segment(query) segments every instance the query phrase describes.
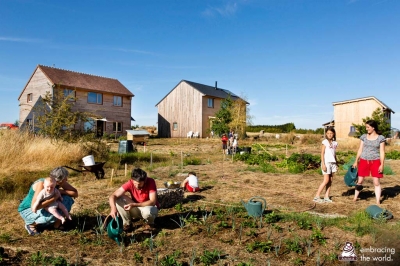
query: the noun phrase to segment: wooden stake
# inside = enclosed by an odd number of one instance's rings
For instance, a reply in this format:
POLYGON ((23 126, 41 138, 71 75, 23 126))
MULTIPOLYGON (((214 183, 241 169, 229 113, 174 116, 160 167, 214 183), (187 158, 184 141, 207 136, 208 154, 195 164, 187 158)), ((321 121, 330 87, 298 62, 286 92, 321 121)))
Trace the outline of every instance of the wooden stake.
POLYGON ((112 182, 114 173, 114 169, 112 169, 111 172, 110 187, 112 184, 112 182))
POLYGON ((181 173, 183 170, 183 153, 181 150, 181 173))

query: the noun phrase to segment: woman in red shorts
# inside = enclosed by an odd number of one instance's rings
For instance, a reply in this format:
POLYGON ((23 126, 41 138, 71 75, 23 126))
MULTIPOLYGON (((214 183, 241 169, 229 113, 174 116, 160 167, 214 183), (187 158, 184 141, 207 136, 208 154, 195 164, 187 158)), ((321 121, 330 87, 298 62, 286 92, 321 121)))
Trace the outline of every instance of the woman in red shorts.
POLYGON ((380 180, 383 176, 385 153, 385 137, 379 134, 378 126, 376 121, 372 120, 368 120, 366 123, 367 134, 363 134, 360 138, 361 141, 353 167, 358 168, 358 181, 356 187, 353 201, 357 201, 359 194, 363 187, 362 184, 365 177, 372 176, 375 189, 376 202, 379 206, 380 202, 381 190, 380 180))

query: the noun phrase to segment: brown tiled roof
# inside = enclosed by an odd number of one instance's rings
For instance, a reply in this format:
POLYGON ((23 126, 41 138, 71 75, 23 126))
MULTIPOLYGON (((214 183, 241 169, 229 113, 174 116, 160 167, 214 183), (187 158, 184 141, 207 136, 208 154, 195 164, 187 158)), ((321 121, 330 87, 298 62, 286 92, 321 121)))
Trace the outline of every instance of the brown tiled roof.
POLYGON ((116 79, 109 78, 82 73, 51 67, 40 65, 38 66, 53 84, 66 86, 68 87, 75 88, 84 89, 92 91, 105 92, 118 95, 129 96, 133 97, 134 95, 123 85, 116 79))

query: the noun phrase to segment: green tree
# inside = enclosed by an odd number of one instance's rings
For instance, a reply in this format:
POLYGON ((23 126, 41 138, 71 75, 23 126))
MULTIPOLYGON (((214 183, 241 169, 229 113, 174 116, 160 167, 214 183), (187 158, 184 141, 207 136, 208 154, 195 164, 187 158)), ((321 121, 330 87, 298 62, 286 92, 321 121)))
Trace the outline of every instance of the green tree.
POLYGON ((35 120, 35 126, 38 130, 38 133, 48 137, 55 141, 62 140, 69 142, 74 142, 78 141, 80 137, 87 136, 85 137, 93 138, 94 136, 93 132, 85 132, 82 125, 93 117, 93 114, 72 110, 74 97, 70 95, 66 97, 63 94, 61 89, 54 89, 54 96, 47 92, 42 99, 40 104, 35 107, 35 112, 37 116, 35 120))
POLYGON ((229 124, 230 129, 232 129, 238 134, 241 139, 245 137, 246 135, 246 126, 252 124, 252 117, 250 114, 250 110, 247 104, 245 96, 242 96, 236 100, 232 102, 232 105, 230 109, 232 118, 232 120, 229 124))
POLYGON ((229 125, 232 121, 232 114, 231 110, 232 108, 233 102, 230 96, 229 97, 221 101, 221 107, 217 112, 215 115, 215 119, 212 123, 211 130, 213 130, 215 135, 219 136, 224 133, 226 133, 230 130, 229 125))
POLYGON ((369 120, 373 120, 377 122, 379 131, 381 135, 385 136, 385 137, 389 135, 391 130, 391 126, 388 122, 384 112, 383 112, 381 108, 378 107, 372 114, 371 117, 366 117, 362 119, 363 123, 361 124, 351 124, 355 127, 356 133, 354 137, 358 138, 362 135, 367 133, 365 126, 365 123, 369 120))

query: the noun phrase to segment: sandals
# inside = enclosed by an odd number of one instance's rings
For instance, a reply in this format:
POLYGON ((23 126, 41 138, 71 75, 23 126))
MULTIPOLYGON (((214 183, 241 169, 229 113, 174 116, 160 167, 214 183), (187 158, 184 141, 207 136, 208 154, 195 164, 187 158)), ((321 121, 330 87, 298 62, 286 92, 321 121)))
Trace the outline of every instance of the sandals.
POLYGON ((32 236, 40 234, 37 230, 36 226, 32 224, 28 225, 27 223, 25 226, 25 228, 30 236, 32 236))

